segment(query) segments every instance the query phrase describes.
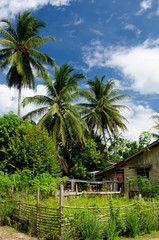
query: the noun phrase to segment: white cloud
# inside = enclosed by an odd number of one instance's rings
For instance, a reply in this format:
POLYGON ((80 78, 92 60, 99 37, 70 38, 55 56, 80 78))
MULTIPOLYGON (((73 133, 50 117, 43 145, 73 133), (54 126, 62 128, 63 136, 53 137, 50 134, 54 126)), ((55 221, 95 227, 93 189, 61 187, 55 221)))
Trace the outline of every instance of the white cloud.
POLYGON ((131 24, 126 24, 125 26, 124 24, 124 29, 129 30, 136 32, 137 35, 140 35, 141 34, 141 30, 136 27, 135 25, 131 24))
POLYGON ((112 19, 114 15, 115 14, 110 14, 110 16, 106 19, 106 23, 109 23, 112 19))
MULTIPOLYGON (((10 112, 8 111, 12 111, 16 114, 17 114, 18 98, 18 92, 16 88, 9 88, 5 85, 0 84, 0 116, 2 116, 4 114, 10 112)), ((22 89, 22 100, 26 97, 34 96, 35 95, 47 95, 45 87, 42 85, 38 85, 35 90, 27 88, 22 89)), ((29 105, 24 108, 21 108, 21 116, 22 116, 35 109, 36 109, 36 106, 34 105, 29 105)))
POLYGON ((128 131, 125 131, 123 134, 126 138, 132 140, 130 141, 138 140, 141 133, 141 132, 146 131, 154 132, 155 131, 150 131, 155 124, 151 117, 157 113, 153 111, 150 107, 149 105, 145 106, 140 103, 139 104, 135 104, 131 98, 130 100, 124 101, 124 105, 128 106, 131 110, 132 111, 125 110, 120 113, 127 118, 128 122, 126 125, 128 129, 128 131))
POLYGON ((129 86, 132 90, 140 92, 142 94, 148 94, 159 93, 159 39, 153 40, 148 39, 142 44, 135 46, 131 47, 125 46, 126 47, 116 46, 106 47, 102 45, 99 41, 94 41, 88 46, 82 47, 83 55, 83 59, 85 63, 89 66, 89 69, 93 67, 99 67, 97 68, 106 67, 110 67, 118 70, 126 81, 129 82, 129 86))
POLYGON ((104 36, 104 35, 101 31, 94 29, 90 29, 91 32, 95 33, 95 34, 100 36, 104 36))
POLYGON ((155 13, 158 17, 159 15, 159 9, 158 7, 155 13))
POLYGON ((152 0, 143 0, 140 4, 140 9, 137 13, 136 15, 140 15, 148 9, 150 9, 152 6, 152 0))
POLYGON ((74 0, 21 0, 1 0, 0 9, 1 14, 1 18, 6 17, 14 18, 17 13, 20 12, 27 10, 35 10, 40 8, 46 5, 50 4, 50 5, 58 7, 63 6, 69 5, 72 1, 76 1, 74 0))
POLYGON ((83 23, 85 20, 77 15, 76 13, 73 17, 75 19, 69 23, 64 24, 63 26, 66 27, 73 26, 71 25, 77 26, 83 23))
POLYGON ((76 18, 73 24, 73 25, 77 26, 83 23, 84 21, 84 19, 82 18, 76 18))

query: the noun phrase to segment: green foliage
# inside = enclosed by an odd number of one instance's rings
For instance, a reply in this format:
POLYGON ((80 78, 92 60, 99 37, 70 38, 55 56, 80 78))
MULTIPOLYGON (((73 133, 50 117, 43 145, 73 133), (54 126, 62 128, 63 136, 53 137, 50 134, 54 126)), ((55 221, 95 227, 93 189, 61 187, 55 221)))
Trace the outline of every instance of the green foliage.
POLYGON ((103 229, 104 227, 103 232, 103 234, 106 239, 110 240, 114 240, 118 235, 116 220, 112 217, 110 217, 106 223, 107 224, 103 224, 103 229))
POLYGON ((5 114, 1 117, 0 118, 0 149, 8 150, 8 145, 10 141, 10 138, 14 136, 17 128, 22 125, 25 129, 26 126, 27 130, 32 127, 28 120, 23 120, 25 119, 20 118, 12 112, 7 113, 9 114, 5 114))
POLYGON ((19 163, 21 167, 20 169, 22 169, 26 168, 32 170, 34 175, 38 173, 49 172, 53 174, 55 176, 59 176, 60 174, 60 166, 59 162, 57 158, 57 153, 53 145, 53 141, 52 140, 50 136, 49 138, 48 132, 44 129, 39 129, 35 127, 30 130, 29 129, 26 135, 23 133, 28 130, 26 129, 18 129, 15 135, 15 136, 10 139, 9 150, 9 151, 13 154, 8 157, 9 161, 9 163, 13 165, 17 168, 19 168, 17 163, 19 163), (23 134, 22 136, 21 132, 22 130, 23 134), (16 161, 16 166, 15 164, 16 161))
POLYGON ((39 188, 41 193, 45 193, 49 194, 56 191, 59 187, 60 184, 64 184, 69 179, 66 177, 59 178, 55 178, 52 174, 45 172, 47 173, 38 174, 33 179, 33 173, 29 170, 23 170, 21 171, 15 172, 14 174, 10 174, 6 175, 1 171, 0 172, 0 183, 1 181, 0 188, 0 197, 3 198, 11 198, 13 193, 12 192, 12 187, 14 187, 15 194, 18 193, 23 192, 27 190, 29 192, 36 191, 38 187, 39 188))
POLYGON ((84 131, 88 129, 87 125, 79 113, 80 106, 72 103, 77 98, 79 94, 78 89, 78 81, 86 77, 81 73, 74 73, 74 69, 67 64, 62 64, 59 69, 55 64, 54 83, 51 79, 49 75, 45 76, 44 80, 44 84, 47 90, 47 96, 42 95, 38 95, 33 97, 28 97, 23 100, 23 107, 31 103, 36 103, 34 104, 39 105, 38 109, 28 113, 24 118, 30 118, 37 117, 38 114, 41 118, 37 125, 41 127, 41 126, 45 126, 48 130, 50 134, 52 134, 53 139, 56 147, 61 145, 65 146, 67 141, 65 140, 69 139, 74 142, 77 139, 81 141, 81 143, 84 142, 84 131))
POLYGON ((0 161, 0 169, 6 169, 10 172, 14 172, 17 170, 30 169, 33 173, 34 177, 38 173, 48 172, 56 176, 60 176, 61 174, 60 165, 59 161, 57 157, 57 151, 53 145, 53 141, 46 130, 37 128, 36 126, 31 124, 26 120, 20 119, 12 113, 7 114, 0 118, 0 130, 1 136, 0 140, 1 148, 5 149, 8 153, 4 161, 0 161))
POLYGON ((32 189, 37 190, 35 189, 40 188, 40 191, 43 192, 49 193, 54 192, 59 188, 60 183, 64 183, 69 180, 68 179, 67 177, 60 178, 56 178, 51 175, 52 174, 47 173, 44 173, 36 175, 36 177, 30 182, 32 189))
POLYGON ((134 141, 132 142, 126 139, 120 134, 118 135, 116 135, 110 139, 110 145, 109 149, 110 153, 110 159, 113 160, 120 160, 122 158, 126 158, 137 152, 139 149, 139 147, 136 141, 134 141))
MULTIPOLYGON (((86 208, 84 209, 72 209, 64 208, 64 218, 70 219, 68 224, 64 230, 64 233, 60 240, 87 239, 95 239, 114 240, 118 236, 125 236, 129 238, 138 235, 142 235, 150 232, 153 230, 158 230, 159 226, 158 220, 159 218, 159 208, 156 208, 156 205, 152 204, 151 199, 148 199, 143 202, 136 202, 139 200, 137 198, 129 200, 125 197, 113 198, 110 204, 110 198, 91 197, 87 198, 85 196, 81 196, 81 197, 69 200, 63 204, 66 206, 81 206, 86 208), (109 209, 112 209, 113 214, 105 221, 101 221, 99 218, 100 215, 108 214, 108 209, 104 209, 100 208, 92 211, 89 209, 88 211, 88 206, 95 207, 109 206, 109 209), (124 211, 120 211, 120 207, 133 203, 137 204, 132 208, 126 209, 125 207, 124 211)), ((58 189, 59 184, 66 181, 66 179, 51 179, 50 175, 46 174, 46 175, 37 176, 38 181, 38 185, 32 185, 32 179, 29 183, 30 189, 35 190, 35 188, 43 185, 41 192, 46 192, 50 193, 53 189, 58 189), (52 184, 53 180, 57 183, 55 188, 53 183, 52 189, 47 185, 52 184)), ((15 207, 6 202, 5 201, 5 205, 0 203, 0 218, 4 224, 8 224, 10 220, 9 216, 13 214, 15 207)), ((40 205, 50 207, 54 206, 59 207, 59 198, 58 200, 58 205, 56 199, 51 197, 46 199, 43 198, 40 202, 40 205), (48 199, 51 202, 48 205, 48 199)), ((29 179, 28 173, 24 172, 20 177, 24 179, 28 178, 29 179), (26 174, 26 178, 23 176, 26 174)), ((30 197, 26 200, 31 204, 36 204, 36 200, 33 202, 30 197)), ((16 185, 18 186, 17 180, 15 180, 16 185)), ((9 177, 13 179, 13 175, 9 177)), ((26 185, 21 184, 21 187, 26 185)), ((18 178, 14 175, 15 179, 18 178)))
POLYGON ((159 194, 159 182, 150 182, 150 181, 147 177, 139 176, 137 177, 133 178, 135 179, 130 179, 129 182, 131 186, 138 186, 138 187, 140 191, 140 193, 141 193, 147 196, 154 196, 155 194, 159 194))
POLYGON ((2 197, 6 197, 7 195, 7 197, 11 195, 13 182, 11 180, 9 176, 5 176, 4 172, 0 171, 0 196, 2 197))
POLYGON ((123 153, 123 158, 126 158, 132 155, 138 151, 139 149, 137 142, 135 141, 132 142, 128 141, 127 146, 128 149, 123 153))
POLYGON ((71 230, 68 226, 67 228, 65 228, 61 237, 60 236, 60 240, 70 240, 75 239, 71 237, 71 230))
POLYGON ((3 19, 0 21, 4 24, 4 28, 0 26, 0 38, 1 36, 0 43, 1 47, 0 56, 0 68, 4 69, 9 65, 9 69, 6 77, 9 87, 16 86, 19 91, 18 108, 18 115, 20 118, 20 104, 21 88, 25 86, 31 87, 35 85, 34 76, 34 72, 38 73, 40 72, 44 74, 46 71, 42 63, 54 65, 54 60, 44 53, 37 50, 41 47, 46 43, 48 39, 54 40, 54 38, 50 36, 46 37, 41 37, 39 34, 39 30, 45 27, 45 23, 44 23, 37 18, 31 15, 30 12, 22 12, 24 13, 19 13, 16 20, 16 23, 13 27, 11 22, 7 19, 3 19))
POLYGON ((11 203, 7 203, 6 201, 0 204, 0 225, 11 225, 11 218, 10 218, 13 214, 16 208, 17 207, 13 204, 11 203))
POLYGON ((75 224, 77 229, 79 239, 84 240, 88 239, 91 240, 98 240, 102 239, 102 232, 101 225, 99 221, 95 215, 87 212, 88 213, 83 213, 75 220, 75 224))
POLYGON ((89 102, 81 104, 82 105, 87 109, 83 110, 84 119, 85 119, 88 125, 91 132, 96 132, 98 131, 103 138, 103 139, 105 143, 107 154, 108 152, 106 135, 109 136, 113 135, 117 133, 119 129, 124 130, 128 129, 124 123, 125 120, 126 122, 126 118, 121 115, 120 112, 121 109, 127 109, 129 108, 124 105, 122 105, 118 104, 119 101, 124 99, 129 96, 126 94, 120 94, 121 90, 117 89, 115 89, 115 82, 112 78, 106 83, 104 83, 104 81, 105 75, 103 75, 100 80, 96 75, 93 80, 88 80, 87 84, 90 86, 90 91, 82 91, 85 93, 85 97, 87 98, 89 102))
POLYGON ((70 164, 70 173, 73 177, 78 178, 91 178, 91 176, 89 173, 89 172, 104 168, 105 167, 109 165, 104 157, 104 155, 103 153, 102 155, 100 150, 97 150, 97 144, 90 138, 88 138, 85 140, 86 144, 87 145, 82 148, 78 143, 72 154, 72 160, 70 164))
POLYGON ((134 237, 139 234, 140 230, 139 218, 137 214, 136 213, 132 213, 132 212, 128 214, 127 213, 126 220, 126 234, 130 237, 134 237))
POLYGON ((152 136, 148 131, 144 131, 140 134, 139 139, 139 148, 141 149, 149 145, 151 141, 152 136))
POLYGON ((146 211, 146 213, 144 213, 144 229, 146 233, 150 233, 151 231, 155 229, 155 225, 156 223, 155 222, 154 213, 149 211, 146 211))

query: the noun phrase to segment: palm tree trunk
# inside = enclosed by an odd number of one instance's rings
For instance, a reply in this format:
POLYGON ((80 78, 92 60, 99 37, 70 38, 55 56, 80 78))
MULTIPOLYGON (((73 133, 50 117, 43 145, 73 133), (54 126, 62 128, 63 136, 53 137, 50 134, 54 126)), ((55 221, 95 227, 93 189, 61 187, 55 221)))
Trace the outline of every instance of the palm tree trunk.
POLYGON ((18 113, 17 114, 20 119, 21 105, 21 97, 22 85, 20 85, 18 89, 19 90, 18 97, 18 113))
POLYGON ((104 129, 102 129, 103 136, 106 148, 107 156, 109 161, 109 153, 107 141, 105 136, 104 129))

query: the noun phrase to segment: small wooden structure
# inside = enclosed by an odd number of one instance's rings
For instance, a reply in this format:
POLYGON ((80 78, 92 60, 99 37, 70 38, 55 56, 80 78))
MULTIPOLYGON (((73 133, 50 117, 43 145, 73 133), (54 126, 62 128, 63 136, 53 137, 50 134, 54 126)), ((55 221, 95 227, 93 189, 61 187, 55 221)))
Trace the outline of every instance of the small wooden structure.
POLYGON ((83 191, 92 192, 103 192, 103 190, 112 191, 117 191, 117 185, 118 181, 114 180, 108 181, 100 181, 86 180, 74 179, 70 179, 68 182, 68 183, 70 186, 70 191, 78 193, 83 191))
MULTIPOLYGON (((128 180, 138 176, 145 176, 152 182, 158 182, 159 180, 159 140, 157 140, 138 152, 127 158, 122 160, 119 162, 102 170, 97 172, 95 175, 96 181, 109 181, 113 180, 118 182, 117 185, 117 191, 121 188, 123 192, 127 192, 131 190, 129 185, 127 184, 128 180)), ((137 191, 137 189, 132 189, 132 191, 137 191)))

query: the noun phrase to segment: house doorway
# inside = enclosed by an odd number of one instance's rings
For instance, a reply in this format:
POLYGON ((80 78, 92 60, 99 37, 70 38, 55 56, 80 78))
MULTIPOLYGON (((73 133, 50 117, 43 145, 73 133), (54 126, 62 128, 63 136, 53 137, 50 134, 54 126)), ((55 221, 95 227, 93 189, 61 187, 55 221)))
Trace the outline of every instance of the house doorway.
POLYGON ((123 193, 124 189, 124 171, 119 171, 116 173, 117 179, 118 180, 117 187, 118 191, 120 191, 120 188, 123 193))

